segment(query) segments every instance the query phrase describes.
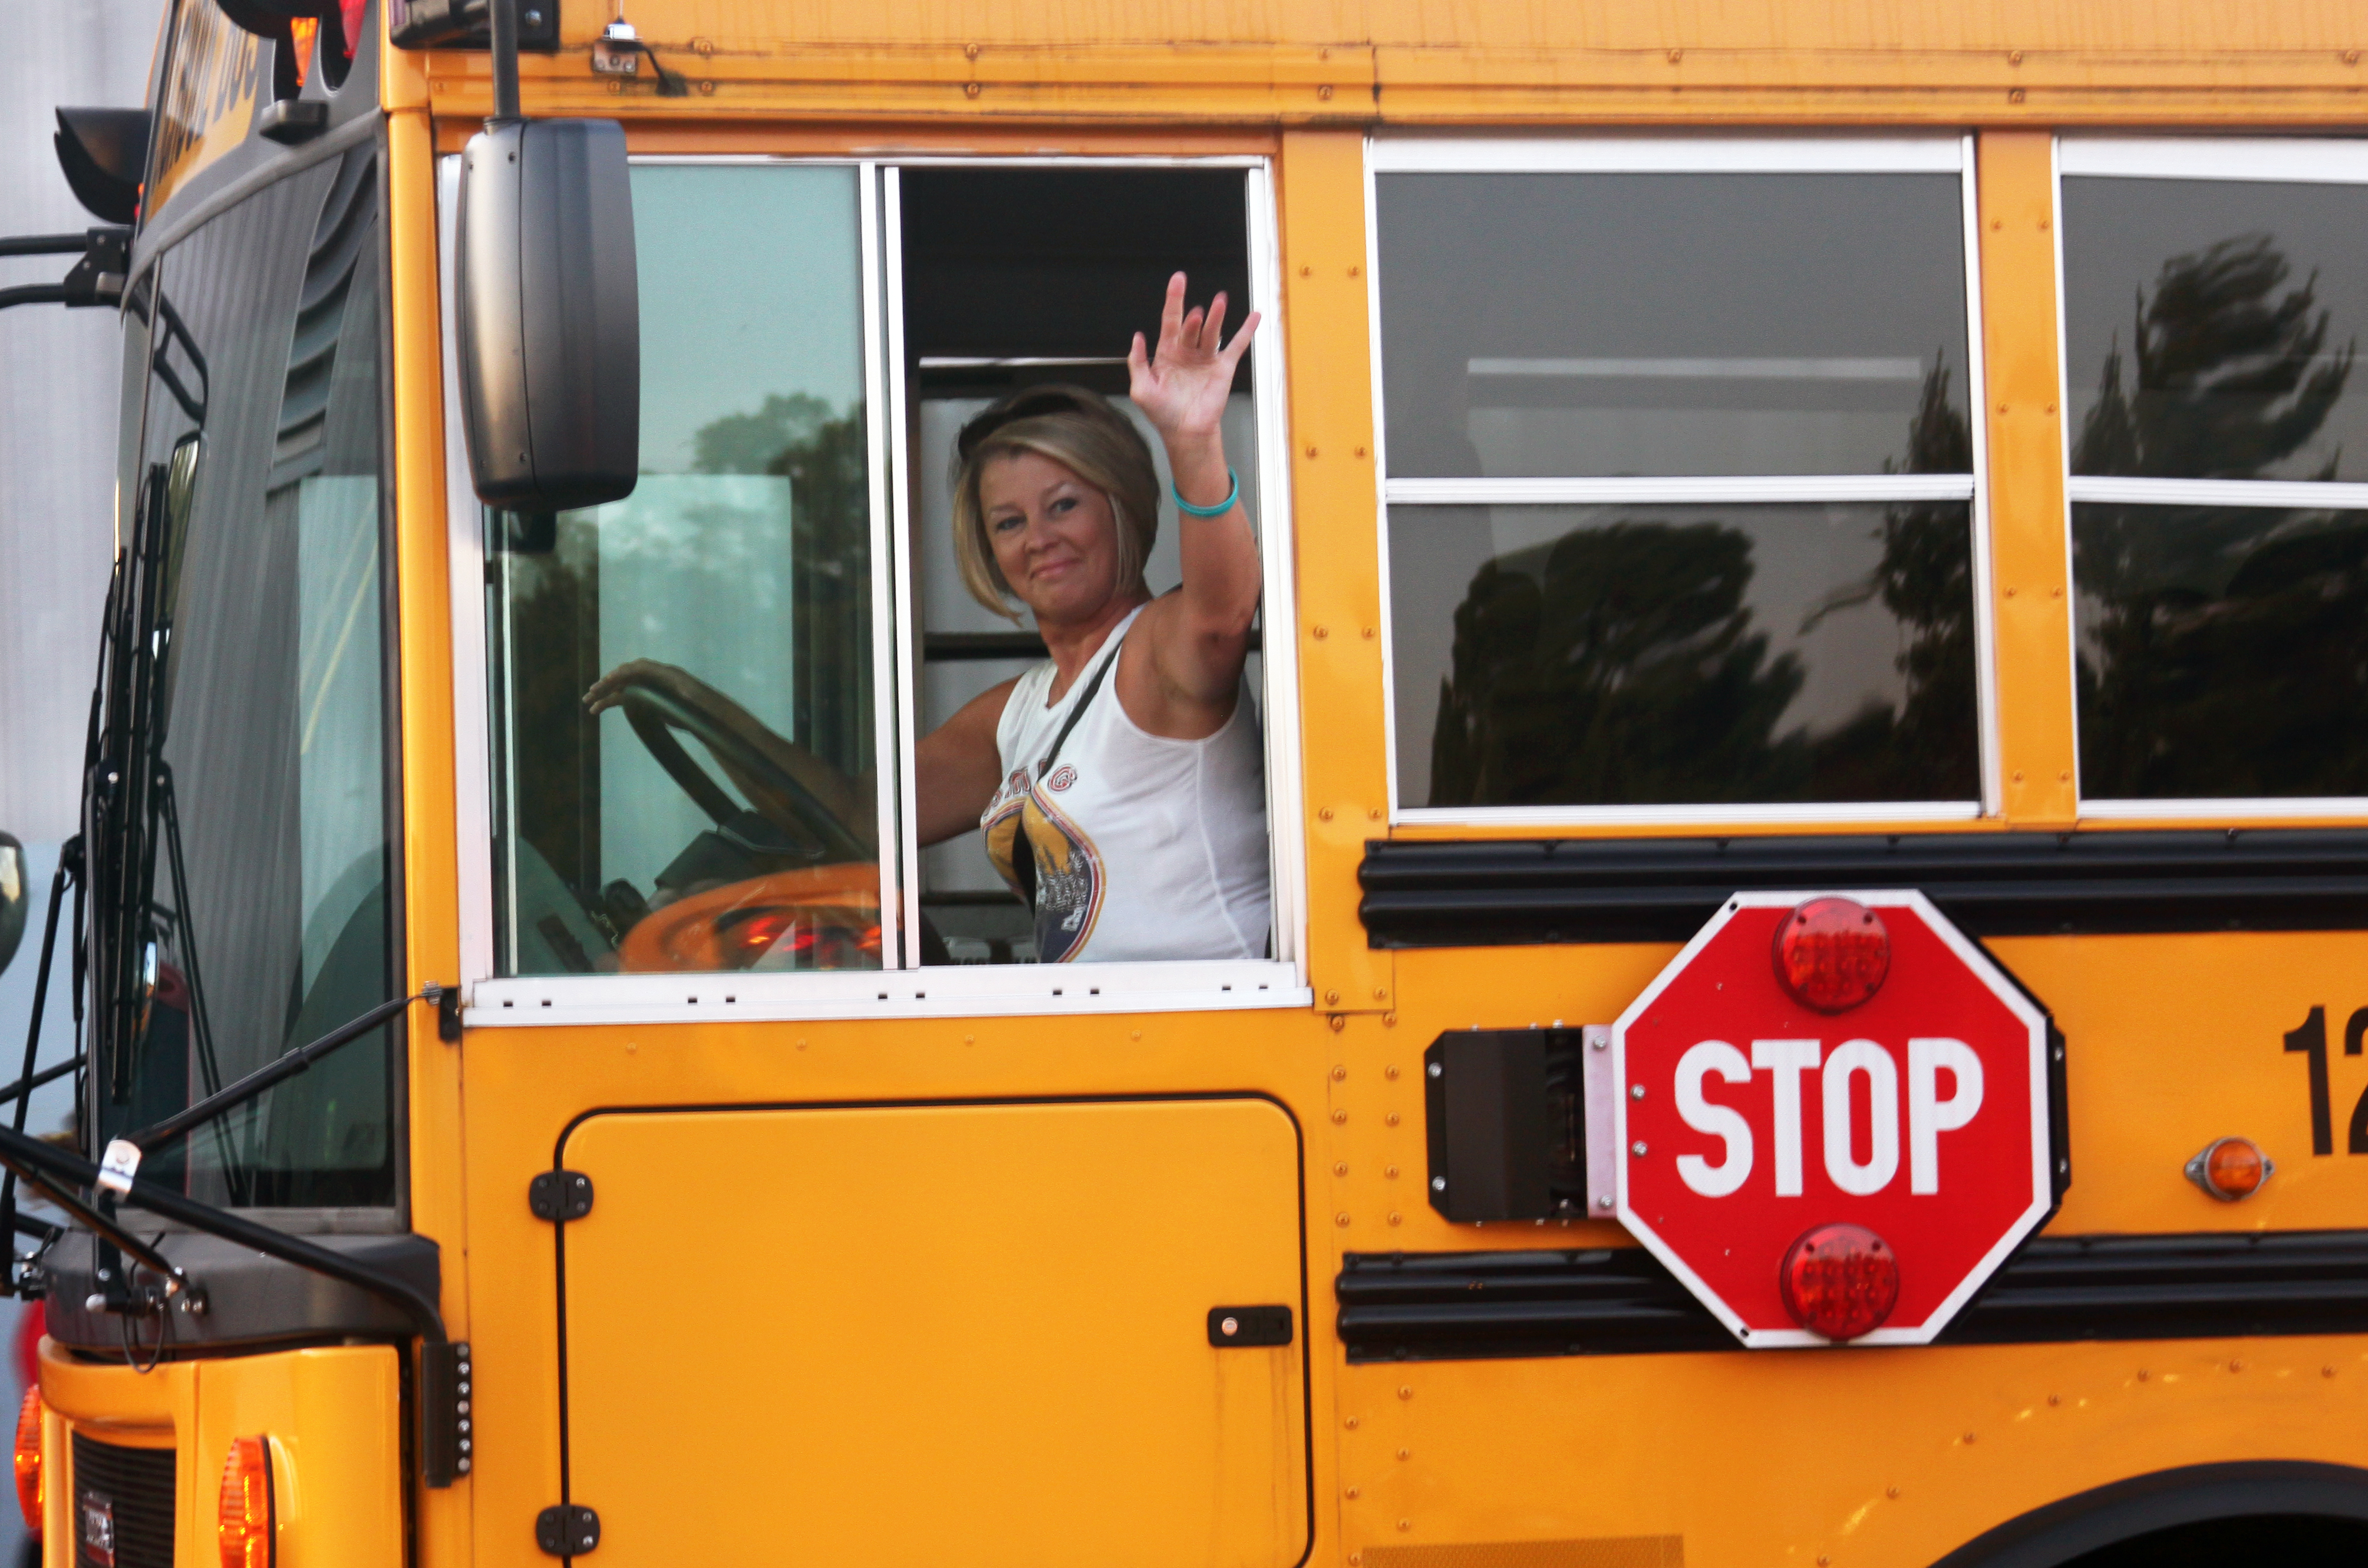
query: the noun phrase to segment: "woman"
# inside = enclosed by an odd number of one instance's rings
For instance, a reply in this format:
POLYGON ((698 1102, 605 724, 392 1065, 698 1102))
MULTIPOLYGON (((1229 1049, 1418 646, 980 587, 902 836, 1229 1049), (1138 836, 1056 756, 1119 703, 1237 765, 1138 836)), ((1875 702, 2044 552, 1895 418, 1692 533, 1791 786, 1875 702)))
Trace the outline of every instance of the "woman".
MULTIPOLYGON (((955 553, 969 591, 999 614, 1018 619, 1012 599, 1030 612, 1051 658, 976 698, 916 744, 916 831, 925 846, 981 827, 996 867, 1032 908, 1042 961, 1260 958, 1267 953, 1269 912, 1261 742, 1243 669, 1261 586, 1258 553, 1219 427, 1235 374, 1259 320, 1255 312, 1224 344, 1225 295, 1188 311, 1182 273, 1170 278, 1156 350, 1137 333, 1129 352, 1130 397, 1162 437, 1179 513, 1182 585, 1154 599, 1142 577, 1161 505, 1152 456, 1133 425, 1095 393, 1073 387, 1034 387, 992 406, 962 430, 954 507, 955 553)), ((617 704, 631 683, 658 679, 751 736, 867 841, 871 790, 760 727, 736 705, 679 671, 639 662, 609 674, 586 696, 593 712, 617 704)))

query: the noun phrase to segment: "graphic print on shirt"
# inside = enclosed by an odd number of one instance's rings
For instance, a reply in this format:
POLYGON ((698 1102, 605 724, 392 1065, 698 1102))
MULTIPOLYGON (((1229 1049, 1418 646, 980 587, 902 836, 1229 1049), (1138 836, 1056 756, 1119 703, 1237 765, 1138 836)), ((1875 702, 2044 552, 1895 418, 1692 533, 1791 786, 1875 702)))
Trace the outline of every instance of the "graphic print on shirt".
POLYGON ((1085 833, 1031 786, 1024 770, 1013 775, 1003 796, 993 804, 983 825, 989 859, 1013 891, 1026 896, 1016 868, 1018 835, 1024 830, 1033 863, 1035 931, 1040 962, 1064 962, 1085 946, 1102 904, 1107 883, 1102 859, 1085 833))

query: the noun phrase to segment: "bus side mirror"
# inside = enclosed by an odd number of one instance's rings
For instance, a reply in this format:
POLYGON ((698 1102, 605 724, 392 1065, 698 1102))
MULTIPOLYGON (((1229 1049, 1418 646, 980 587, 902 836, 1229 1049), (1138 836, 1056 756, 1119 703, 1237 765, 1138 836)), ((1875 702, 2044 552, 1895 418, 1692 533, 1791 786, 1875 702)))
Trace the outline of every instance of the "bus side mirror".
POLYGON ((0 971, 5 971, 18 948, 27 922, 28 891, 26 861, 21 845, 13 835, 0 832, 0 971))
POLYGON ((62 108, 54 110, 58 128, 52 142, 64 176, 76 199, 91 213, 110 224, 130 225, 136 220, 152 124, 147 109, 62 108))
POLYGON ((518 512, 550 513, 620 500, 633 490, 638 469, 640 374, 637 278, 629 171, 623 131, 616 121, 540 119, 492 121, 465 148, 459 194, 457 342, 466 443, 475 492, 489 506, 518 512))

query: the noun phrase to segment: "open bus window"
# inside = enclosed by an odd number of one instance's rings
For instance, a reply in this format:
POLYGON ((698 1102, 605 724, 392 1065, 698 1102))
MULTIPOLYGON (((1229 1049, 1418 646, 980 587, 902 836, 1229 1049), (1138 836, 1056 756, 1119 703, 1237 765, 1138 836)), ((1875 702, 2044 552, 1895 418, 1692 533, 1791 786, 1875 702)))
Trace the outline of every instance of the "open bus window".
MULTIPOLYGON (((626 501, 555 517, 487 518, 495 967, 500 975, 855 971, 1040 961, 1035 914, 998 877, 972 828, 926 848, 917 839, 916 737, 1046 656, 1026 616, 1001 617, 962 589, 951 535, 953 438, 966 421, 1014 390, 1055 381, 1099 393, 1147 437, 1163 497, 1170 480, 1156 433, 1127 400, 1126 349, 1137 330, 1156 340, 1169 275, 1186 271, 1196 302, 1225 290, 1235 327, 1247 312, 1248 259, 1244 170, 963 168, 646 160, 632 167, 643 347, 641 477, 626 501)), ((1224 417, 1224 445, 1255 530, 1257 449, 1252 375, 1243 365, 1224 417)), ((1175 518, 1167 505, 1144 574, 1154 595, 1178 582, 1175 518)), ((1244 699, 1251 769, 1263 673, 1253 630, 1244 699)), ((1265 959, 1264 904, 1258 931, 1220 956, 1265 959)), ((1262 891, 1270 871, 1262 831, 1251 873, 1262 891)))
POLYGON ((2368 794, 2368 380, 2354 360, 2368 318, 2368 270, 2358 264, 2358 237, 2368 222, 2368 167, 2347 144, 2066 143, 2062 204, 2081 788, 2084 798, 2133 803, 2235 799, 2291 801, 2368 794), (2231 166, 2240 177, 2162 177, 2231 166))
POLYGON ((1386 469, 1395 800, 1401 811, 1451 814, 1499 806, 1622 811, 1872 803, 1932 814, 1973 814, 1982 795, 1974 562, 1976 516, 1969 381, 1965 173, 1961 142, 1901 143, 1375 143, 1375 235, 1386 469))
MULTIPOLYGON (((1196 302, 1224 291, 1237 326, 1249 296, 1244 179, 1239 170, 930 169, 901 172, 905 341, 910 403, 911 540, 920 733, 931 732, 972 699, 1043 661, 1046 649, 1026 617, 1001 618, 962 586, 952 536, 956 433, 994 402, 1030 385, 1062 382, 1105 395, 1144 437, 1165 497, 1171 483, 1164 448, 1148 420, 1127 401, 1126 349, 1137 330, 1154 337, 1169 274, 1186 271, 1196 302)), ((981 834, 965 833, 922 851, 918 869, 925 962, 1029 963, 1040 959, 1033 917, 990 863, 981 834)), ((1255 389, 1246 362, 1232 391, 1224 423, 1224 449, 1241 474, 1256 473, 1255 389)), ((1166 503, 1144 576, 1156 596, 1180 581, 1178 516, 1166 503)), ((1255 635, 1246 674, 1250 693, 1264 689, 1255 635)), ((1241 491, 1252 528, 1258 524, 1254 485, 1241 491)))

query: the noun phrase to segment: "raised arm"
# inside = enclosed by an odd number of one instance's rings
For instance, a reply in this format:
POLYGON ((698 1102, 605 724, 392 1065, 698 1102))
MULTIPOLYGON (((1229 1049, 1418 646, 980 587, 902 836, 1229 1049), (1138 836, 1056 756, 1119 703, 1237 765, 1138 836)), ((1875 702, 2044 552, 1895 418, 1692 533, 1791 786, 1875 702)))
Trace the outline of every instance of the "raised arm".
MULTIPOLYGON (((1146 608, 1139 635, 1145 635, 1156 691, 1122 681, 1130 712, 1142 722, 1145 698, 1171 722, 1149 724, 1156 733, 1208 733, 1230 713, 1246 656, 1248 634, 1262 587, 1258 543, 1237 498, 1220 516, 1200 517, 1178 509, 1182 587, 1146 608)), ((1234 488, 1223 443, 1222 420, 1238 365, 1260 319, 1253 311, 1229 344, 1221 337, 1229 301, 1220 291, 1207 308, 1185 308, 1186 277, 1180 271, 1170 278, 1156 351, 1137 333, 1129 354, 1130 395, 1163 438, 1178 494, 1197 506, 1223 505, 1234 488)))

